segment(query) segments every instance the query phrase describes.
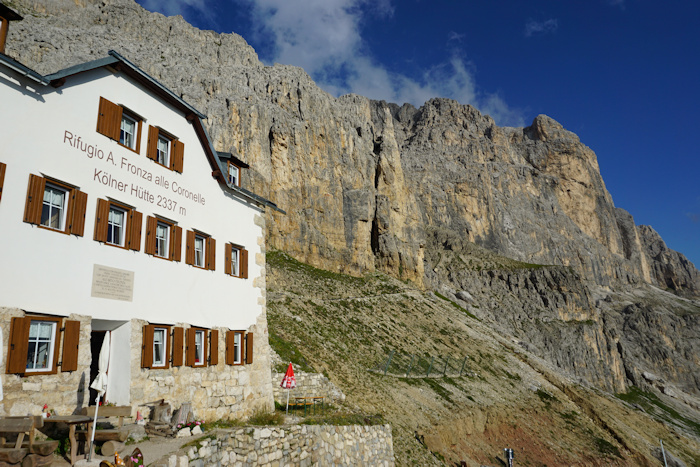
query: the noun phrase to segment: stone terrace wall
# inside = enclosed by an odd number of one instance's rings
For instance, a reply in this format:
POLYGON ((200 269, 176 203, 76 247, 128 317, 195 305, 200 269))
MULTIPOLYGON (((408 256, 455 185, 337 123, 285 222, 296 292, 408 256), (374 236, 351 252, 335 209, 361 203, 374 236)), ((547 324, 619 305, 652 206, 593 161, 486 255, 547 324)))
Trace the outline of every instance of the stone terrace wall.
POLYGON ((168 460, 154 463, 155 467, 196 467, 233 465, 245 467, 256 466, 293 466, 332 465, 353 466, 357 465, 394 466, 393 445, 391 427, 387 425, 361 426, 298 425, 282 427, 249 427, 217 432, 216 439, 202 438, 192 446, 186 448, 178 454, 171 455, 168 460))
MULTIPOLYGON (((309 373, 295 370, 295 376, 297 387, 289 391, 290 402, 295 397, 324 397, 326 403, 341 402, 345 400, 345 395, 326 377, 322 374, 318 373, 309 373)), ((285 374, 272 371, 272 384, 274 400, 281 404, 285 404, 287 399, 287 390, 280 387, 280 384, 285 374)))

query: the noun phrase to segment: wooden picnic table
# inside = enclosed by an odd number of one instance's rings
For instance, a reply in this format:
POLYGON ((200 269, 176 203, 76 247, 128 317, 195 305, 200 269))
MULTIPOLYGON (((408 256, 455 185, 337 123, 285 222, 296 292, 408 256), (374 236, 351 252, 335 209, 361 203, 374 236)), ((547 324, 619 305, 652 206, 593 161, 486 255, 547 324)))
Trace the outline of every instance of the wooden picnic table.
POLYGON ((78 424, 87 424, 92 422, 92 418, 84 415, 67 415, 65 416, 53 416, 43 419, 44 423, 66 423, 69 427, 69 438, 71 446, 70 453, 70 461, 72 466, 76 463, 77 451, 76 428, 78 424))
POLYGON ((324 410, 324 397, 320 396, 313 396, 309 397, 303 396, 301 397, 294 397, 294 404, 292 404, 298 408, 302 406, 304 407, 304 415, 306 417, 307 407, 313 407, 313 413, 316 414, 316 408, 319 404, 321 408, 321 414, 324 410))

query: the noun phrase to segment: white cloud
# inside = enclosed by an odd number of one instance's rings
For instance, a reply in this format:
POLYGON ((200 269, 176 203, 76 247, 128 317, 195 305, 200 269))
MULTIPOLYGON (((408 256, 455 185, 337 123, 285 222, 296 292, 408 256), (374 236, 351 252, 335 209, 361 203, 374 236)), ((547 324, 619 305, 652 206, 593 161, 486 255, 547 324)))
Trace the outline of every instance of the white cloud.
MULTIPOLYGON (((432 97, 448 97, 465 104, 471 104, 493 117, 499 124, 521 126, 524 122, 519 112, 510 108, 497 94, 485 94, 475 85, 473 68, 456 54, 452 58, 425 71, 422 76, 414 78, 389 70, 373 58, 361 34, 361 23, 369 17, 387 17, 393 15, 393 8, 389 0, 374 1, 368 0, 235 0, 253 3, 253 23, 260 25, 257 34, 273 45, 273 50, 269 55, 270 61, 299 66, 311 75, 322 88, 336 96, 347 93, 356 93, 374 99, 381 99, 400 104, 407 102, 419 106, 432 97)), ((460 41, 464 36, 450 31, 447 35, 447 41, 460 41)))
POLYGON ((525 24, 525 36, 529 37, 537 35, 544 35, 550 33, 554 33, 558 28, 558 19, 550 19, 542 21, 538 21, 531 19, 525 24))
POLYGON ((158 11, 167 16, 182 15, 182 17, 186 11, 188 7, 199 11, 203 13, 207 11, 205 0, 140 0, 139 3, 146 9, 150 11, 158 11))

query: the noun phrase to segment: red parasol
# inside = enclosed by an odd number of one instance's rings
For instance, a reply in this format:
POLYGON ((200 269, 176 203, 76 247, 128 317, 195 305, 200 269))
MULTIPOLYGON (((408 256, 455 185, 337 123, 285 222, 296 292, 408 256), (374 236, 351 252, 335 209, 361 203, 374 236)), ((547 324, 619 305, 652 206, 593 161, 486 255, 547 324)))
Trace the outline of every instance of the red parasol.
POLYGON ((291 361, 288 366, 287 370, 283 379, 280 386, 283 388, 288 390, 287 395, 287 404, 286 411, 288 415, 289 397, 289 390, 295 388, 296 388, 296 382, 292 365, 291 361))
POLYGON ((296 388, 296 382, 292 365, 290 362, 280 386, 285 389, 291 389, 296 388))

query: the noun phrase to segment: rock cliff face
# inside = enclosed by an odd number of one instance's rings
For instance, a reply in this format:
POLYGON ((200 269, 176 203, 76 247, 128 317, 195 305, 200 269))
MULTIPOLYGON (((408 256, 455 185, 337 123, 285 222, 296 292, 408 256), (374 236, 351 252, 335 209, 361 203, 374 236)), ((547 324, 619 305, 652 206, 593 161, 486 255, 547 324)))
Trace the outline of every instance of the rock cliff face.
POLYGON ((419 109, 348 95, 336 99, 319 89, 303 70, 286 65, 264 66, 241 36, 197 30, 178 17, 167 18, 144 10, 131 0, 82 1, 17 0, 8 3, 26 16, 24 21, 12 24, 6 53, 44 74, 104 56, 110 48, 116 50, 208 115, 208 129, 217 150, 237 152, 251 167, 243 180, 244 186, 276 202, 287 214, 271 213, 268 225, 268 247, 280 249, 300 260, 325 269, 356 274, 379 270, 428 288, 449 290, 457 299, 466 290, 473 296, 478 314, 520 337, 524 345, 576 375, 612 390, 622 390, 646 371, 657 372, 689 393, 699 394, 700 382, 687 375, 697 373, 697 358, 684 346, 673 348, 667 344, 698 335, 697 308, 689 307, 684 331, 673 303, 662 309, 648 297, 637 302, 605 291, 652 285, 691 297, 700 296, 700 273, 683 255, 668 249, 653 228, 636 226, 630 213, 615 207, 601 177, 595 154, 552 118, 540 114, 528 128, 502 128, 472 107, 444 99, 432 99, 419 109), (469 251, 477 246, 516 262, 505 266, 477 258, 469 251), (664 337, 645 344, 642 322, 654 323, 664 337), (647 344, 662 346, 665 357, 644 349, 647 344), (635 307, 633 313, 616 306, 616 299, 635 307), (532 263, 557 266, 537 269, 532 263))

